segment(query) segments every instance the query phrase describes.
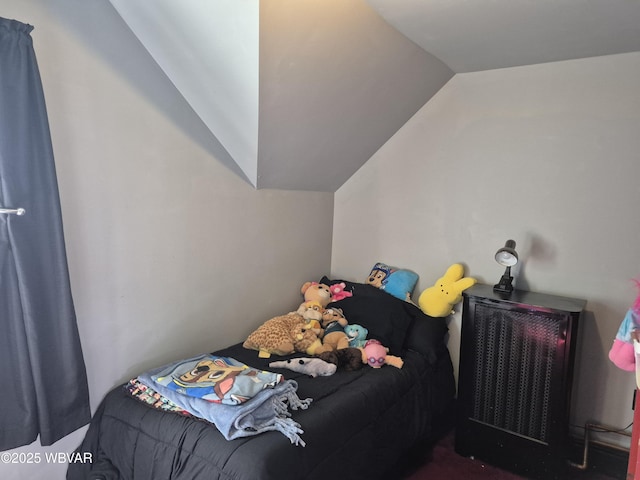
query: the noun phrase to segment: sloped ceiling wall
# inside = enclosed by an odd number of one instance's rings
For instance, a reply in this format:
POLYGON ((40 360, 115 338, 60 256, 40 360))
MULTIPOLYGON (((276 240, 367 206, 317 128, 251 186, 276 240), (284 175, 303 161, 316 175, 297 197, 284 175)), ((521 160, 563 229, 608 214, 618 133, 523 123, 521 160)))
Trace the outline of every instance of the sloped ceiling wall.
POLYGON ((623 0, 572 0, 537 2, 523 0, 272 0, 109 0, 245 174, 249 182, 257 188, 269 188, 335 191, 384 143, 455 73, 640 51, 640 1, 623 0))
POLYGON ((240 167, 250 182, 256 187, 258 142, 259 34, 259 4, 257 0, 153 0, 109 0, 120 15, 187 101, 240 167))
POLYGON ((362 0, 267 0, 261 2, 260 21, 260 97, 258 175, 258 187, 312 190, 335 191, 364 163, 427 101, 450 79, 453 73, 445 64, 413 43, 387 23, 362 0))
POLYGON ((417 44, 443 61, 457 73, 478 71, 640 51, 640 2, 633 0, 490 0, 366 0, 369 4, 392 25, 417 44))
POLYGON ((109 0, 190 104, 244 172, 249 182, 257 188, 321 191, 335 191, 428 100, 453 76, 453 71, 441 61, 418 46, 389 25, 363 0, 154 0, 109 0))

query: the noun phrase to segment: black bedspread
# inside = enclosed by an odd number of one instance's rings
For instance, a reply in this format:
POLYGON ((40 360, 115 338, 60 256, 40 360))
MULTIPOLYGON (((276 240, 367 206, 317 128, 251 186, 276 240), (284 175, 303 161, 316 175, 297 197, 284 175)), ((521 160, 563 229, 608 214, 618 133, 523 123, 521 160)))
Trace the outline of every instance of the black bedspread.
MULTIPOLYGON (((407 351, 404 356, 405 364, 401 370, 388 365, 380 369, 365 367, 355 372, 340 371, 329 377, 310 378, 287 370, 276 370, 297 381, 299 398, 314 398, 308 410, 294 412, 293 417, 302 425, 306 447, 295 447, 285 436, 275 431, 228 442, 211 424, 176 414, 158 411, 129 396, 121 386, 111 391, 105 398, 94 417, 86 437, 78 451, 92 452, 94 461, 90 465, 71 464, 67 479, 209 479, 259 480, 263 479, 394 478, 389 470, 416 441, 432 440, 441 433, 443 416, 450 407, 454 393, 451 361, 445 347, 435 362, 415 351, 407 351)), ((268 369, 269 360, 259 359, 256 352, 245 349, 239 344, 215 353, 235 358, 254 367, 268 369)))
MULTIPOLYGON (((395 467, 404 454, 417 444, 434 441, 449 427, 447 413, 452 411, 455 388, 452 363, 446 345, 447 328, 446 319, 428 317, 415 305, 398 299, 370 285, 345 282, 353 296, 332 304, 342 308, 349 322, 364 325, 369 331, 369 338, 377 338, 396 355, 402 356, 405 365, 400 369, 387 365, 377 370, 367 366, 355 372, 339 371, 332 376, 312 378, 287 370, 275 370, 268 367, 270 361, 284 359, 275 356, 268 360, 258 358, 256 351, 244 349, 240 344, 213 353, 231 357, 255 368, 277 371, 298 382, 298 397, 314 399, 308 410, 294 411, 292 416, 302 427, 305 447, 292 445, 284 435, 275 431, 230 441, 225 440, 215 427, 203 421, 154 409, 133 398, 120 386, 108 393, 93 418, 86 436, 77 452, 92 452, 92 464, 70 464, 67 480, 89 479, 182 480, 241 480, 352 479, 401 478, 395 467)), ((323 283, 333 282, 323 277, 323 283)))

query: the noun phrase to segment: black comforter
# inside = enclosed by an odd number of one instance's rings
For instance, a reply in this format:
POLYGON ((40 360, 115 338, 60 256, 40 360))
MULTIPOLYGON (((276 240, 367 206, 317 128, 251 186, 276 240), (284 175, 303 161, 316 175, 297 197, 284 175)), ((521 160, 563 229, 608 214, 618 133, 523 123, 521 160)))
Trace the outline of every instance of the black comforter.
MULTIPOLYGON (((298 382, 298 397, 314 399, 308 410, 293 411, 293 418, 302 425, 305 447, 295 446, 279 432, 269 432, 228 442, 212 425, 196 419, 154 409, 133 398, 120 386, 108 393, 94 416, 87 434, 78 451, 93 453, 92 464, 71 464, 67 479, 186 479, 190 480, 207 479, 260 480, 348 478, 353 479, 397 478, 392 470, 405 453, 416 443, 434 441, 447 427, 445 414, 451 410, 455 389, 451 361, 445 345, 446 325, 444 319, 427 318, 413 305, 400 305, 414 317, 407 334, 409 338, 403 351, 404 366, 400 369, 388 365, 376 370, 367 366, 354 372, 340 371, 331 376, 312 378, 287 370, 275 370, 298 382)), ((269 360, 259 359, 256 352, 238 344, 214 353, 223 356, 229 356, 254 367, 269 370, 269 360)))

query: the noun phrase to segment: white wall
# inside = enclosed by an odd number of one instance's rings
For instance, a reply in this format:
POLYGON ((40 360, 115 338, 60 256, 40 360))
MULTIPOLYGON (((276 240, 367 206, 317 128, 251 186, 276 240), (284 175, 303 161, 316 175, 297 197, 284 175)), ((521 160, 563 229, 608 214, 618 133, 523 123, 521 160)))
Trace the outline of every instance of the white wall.
MULTIPOLYGON (((421 278, 416 294, 432 284, 453 263, 464 262, 468 274, 487 284, 495 284, 503 271, 492 258, 495 252, 509 237, 515 239, 522 262, 517 274, 516 288, 588 299, 577 358, 572 424, 583 425, 588 420, 625 428, 632 420, 633 376, 614 367, 606 356, 625 313, 638 293, 631 279, 640 276, 640 225, 637 220, 637 208, 640 203, 640 94, 640 53, 457 75, 336 193, 332 266, 332 275, 362 281, 375 260, 415 269, 421 278)), ((450 321, 450 346, 456 366, 459 352, 460 312, 450 321)))
MULTIPOLYGON (((147 368, 174 359, 242 341, 260 322, 296 307, 301 300, 300 285, 330 271, 333 194, 326 193, 256 190, 240 177, 234 164, 134 37, 107 0, 84 2, 65 0, 0 0, 0 15, 35 25, 32 35, 44 86, 56 161, 73 294, 87 369, 93 410, 108 390, 147 368)), ((0 465, 0 479, 63 479, 67 467, 45 463, 43 453, 70 452, 80 444, 84 428, 46 449, 35 443, 15 451, 41 454, 42 462, 37 465, 0 465)))
POLYGON ((253 185, 257 185, 259 54, 259 2, 254 0, 182 0, 178 2, 171 0, 109 0, 178 89, 236 161, 253 185))

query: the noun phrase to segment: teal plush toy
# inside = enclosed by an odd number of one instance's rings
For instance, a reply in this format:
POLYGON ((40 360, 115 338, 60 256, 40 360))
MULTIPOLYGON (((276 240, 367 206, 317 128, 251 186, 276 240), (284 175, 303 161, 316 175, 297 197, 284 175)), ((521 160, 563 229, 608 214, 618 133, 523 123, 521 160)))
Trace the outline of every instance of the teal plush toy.
POLYGON ((358 324, 349 324, 343 329, 349 338, 349 347, 363 348, 366 342, 366 338, 368 334, 368 329, 358 324))

